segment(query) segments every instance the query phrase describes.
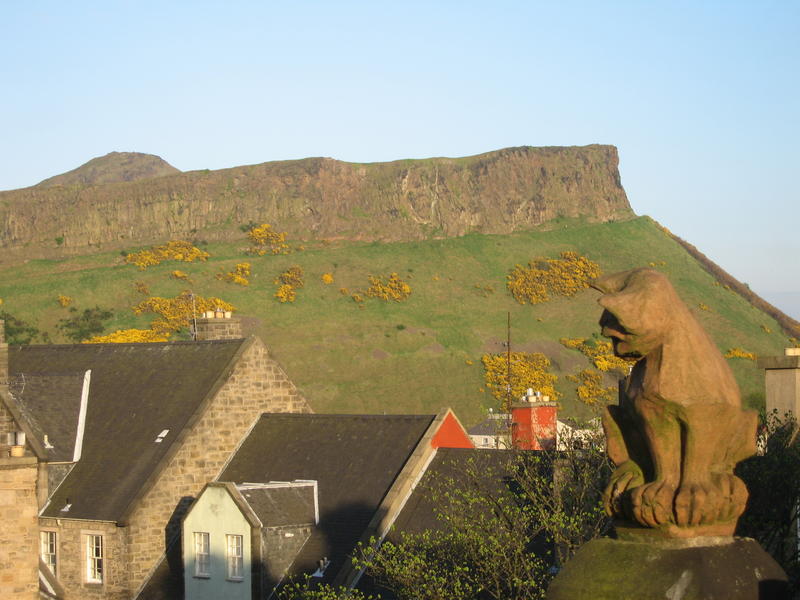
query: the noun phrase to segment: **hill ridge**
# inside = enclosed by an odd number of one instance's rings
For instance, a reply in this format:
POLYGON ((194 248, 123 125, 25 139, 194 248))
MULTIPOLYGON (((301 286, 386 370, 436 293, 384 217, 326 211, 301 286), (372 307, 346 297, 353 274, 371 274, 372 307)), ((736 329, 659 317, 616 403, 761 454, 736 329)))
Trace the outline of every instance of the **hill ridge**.
POLYGON ((32 187, 45 187, 79 185, 96 185, 153 178, 171 174, 180 173, 180 171, 156 155, 134 152, 121 152, 113 151, 103 156, 93 158, 77 168, 48 178, 32 187))
POLYGON ((268 222, 299 240, 333 238, 373 241, 393 241, 453 237, 472 232, 503 233, 530 229, 559 218, 582 218, 590 222, 608 222, 634 216, 620 181, 617 150, 614 146, 591 145, 579 147, 514 147, 462 158, 410 159, 379 163, 349 163, 324 157, 263 163, 214 171, 191 171, 150 179, 85 186, 32 187, 0 193, 0 246, 6 263, 34 257, 58 257, 146 244, 172 237, 194 237, 211 241, 231 240, 241 235, 240 227, 250 222, 268 222))

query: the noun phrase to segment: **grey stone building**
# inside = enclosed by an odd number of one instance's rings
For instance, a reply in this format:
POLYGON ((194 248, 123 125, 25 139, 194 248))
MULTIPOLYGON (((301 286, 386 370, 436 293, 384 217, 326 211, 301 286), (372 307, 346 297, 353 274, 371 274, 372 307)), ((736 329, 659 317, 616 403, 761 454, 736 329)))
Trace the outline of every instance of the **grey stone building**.
POLYGON ((217 478, 234 450, 263 412, 310 412, 309 406, 258 337, 242 338, 236 318, 198 319, 198 341, 143 344, 90 344, 7 347, 0 335, 0 456, 19 455, 0 459, 0 512, 4 517, 0 529, 0 583, 3 598, 28 599, 37 597, 135 599, 154 571, 177 551, 181 517, 206 483, 217 478))

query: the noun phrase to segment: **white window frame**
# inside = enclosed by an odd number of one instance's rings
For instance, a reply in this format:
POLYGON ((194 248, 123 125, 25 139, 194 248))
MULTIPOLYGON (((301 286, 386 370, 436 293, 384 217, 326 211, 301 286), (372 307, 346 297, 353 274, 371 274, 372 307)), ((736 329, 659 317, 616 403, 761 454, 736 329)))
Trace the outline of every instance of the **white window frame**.
POLYGON ((54 530, 40 530, 40 555, 42 560, 48 567, 54 575, 57 575, 58 556, 57 537, 57 532, 54 530))
POLYGON ((233 581, 242 581, 244 577, 243 572, 243 536, 235 534, 226 534, 226 561, 227 579, 233 581))
POLYGON ((210 536, 208 532, 194 532, 193 534, 195 555, 194 576, 200 578, 210 578, 210 536))
POLYGON ((85 540, 86 559, 85 572, 85 579, 86 583, 95 584, 100 584, 104 583, 105 569, 105 542, 103 533, 85 533, 85 540))

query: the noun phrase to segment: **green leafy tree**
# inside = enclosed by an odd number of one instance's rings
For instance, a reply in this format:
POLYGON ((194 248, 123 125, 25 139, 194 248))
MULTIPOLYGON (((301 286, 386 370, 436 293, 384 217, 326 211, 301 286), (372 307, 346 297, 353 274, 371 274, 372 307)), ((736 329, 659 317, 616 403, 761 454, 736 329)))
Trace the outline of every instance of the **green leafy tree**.
POLYGON ((283 587, 277 592, 277 600, 380 600, 380 597, 370 596, 366 595, 358 590, 349 590, 345 588, 332 586, 325 584, 315 584, 312 577, 307 576, 300 580, 293 581, 283 587))
POLYGON ((75 342, 80 342, 103 333, 105 326, 103 322, 113 318, 113 311, 96 306, 92 308, 85 309, 81 312, 74 307, 70 308, 71 317, 59 320, 56 327, 69 339, 75 342))
POLYGON ((591 439, 584 435, 578 440, 567 440, 567 450, 537 452, 499 451, 505 458, 498 467, 472 460, 460 474, 422 481, 423 492, 429 496, 439 525, 435 530, 401 534, 399 540, 385 542, 375 551, 372 546, 360 548, 354 560, 356 567, 365 568, 377 584, 402 599, 427 600, 509 599, 531 600, 544 598, 554 567, 568 560, 583 543, 606 532, 610 524, 602 508, 602 491, 609 472, 608 461, 598 442, 599 432, 591 439))
POLYGON ((800 594, 800 550, 798 537, 800 513, 800 432, 797 421, 789 415, 781 416, 776 411, 762 416, 759 437, 760 453, 737 465, 736 474, 743 479, 749 490, 747 509, 738 522, 736 535, 755 538, 762 546, 781 566, 788 575, 793 598, 800 594))
POLYGON ((5 342, 11 345, 29 345, 41 335, 39 330, 34 326, 22 320, 15 317, 6 311, 0 311, 0 320, 4 320, 5 334, 5 342))

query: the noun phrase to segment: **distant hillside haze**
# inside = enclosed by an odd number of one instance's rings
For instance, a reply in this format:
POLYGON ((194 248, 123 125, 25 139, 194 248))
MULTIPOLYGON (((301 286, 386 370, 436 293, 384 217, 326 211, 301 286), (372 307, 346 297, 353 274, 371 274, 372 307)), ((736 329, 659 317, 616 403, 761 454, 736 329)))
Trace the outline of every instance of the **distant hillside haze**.
POLYGON ((65 173, 48 178, 39 183, 35 187, 69 186, 76 185, 93 185, 149 179, 162 176, 180 173, 180 171, 159 157, 154 155, 134 152, 111 152, 103 156, 95 158, 77 168, 65 173))
POLYGON ((214 171, 178 172, 156 156, 115 153, 93 160, 76 170, 29 188, 0 193, 0 240, 5 262, 38 257, 52 257, 128 247, 179 237, 224 241, 237 238, 245 224, 267 222, 296 239, 332 239, 396 241, 454 237, 472 232, 505 233, 527 230, 559 218, 580 218, 590 222, 609 222, 634 216, 619 178, 617 148, 603 144, 580 147, 510 148, 464 158, 438 158, 362 164, 319 158, 273 162, 214 171), (144 164, 161 165, 146 179, 144 164), (112 176, 116 182, 102 183, 112 176))

